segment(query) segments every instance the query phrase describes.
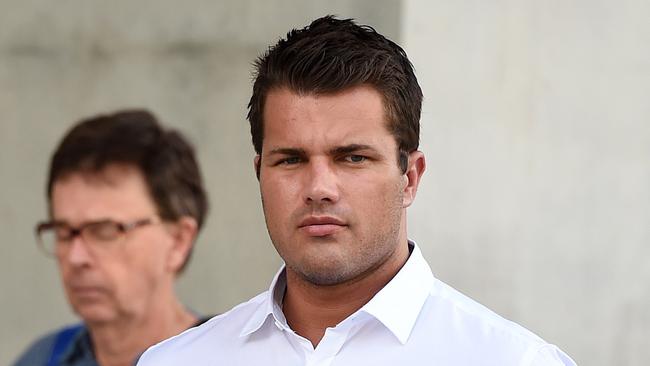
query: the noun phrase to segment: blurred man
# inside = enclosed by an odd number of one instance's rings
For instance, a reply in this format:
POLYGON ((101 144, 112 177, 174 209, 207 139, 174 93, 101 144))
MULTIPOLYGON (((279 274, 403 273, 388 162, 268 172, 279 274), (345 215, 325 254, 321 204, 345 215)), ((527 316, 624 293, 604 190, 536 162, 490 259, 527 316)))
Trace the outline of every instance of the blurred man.
POLYGON ((67 298, 74 312, 82 319, 82 323, 49 334, 34 343, 15 364, 20 366, 63 365, 77 366, 96 365, 132 365, 147 347, 197 324, 200 319, 181 304, 174 292, 174 282, 187 263, 196 237, 205 217, 208 205, 200 173, 192 147, 179 132, 163 129, 149 112, 136 110, 95 117, 75 125, 63 139, 52 158, 47 186, 50 220, 37 225, 39 242, 44 250, 56 258, 67 298))
POLYGON ((195 329, 149 349, 138 363, 147 366, 178 365, 472 365, 518 366, 541 365, 574 365, 568 356, 525 329, 502 318, 433 277, 417 245, 407 237, 406 208, 412 204, 425 167, 425 157, 418 149, 422 94, 411 65, 402 49, 370 28, 353 22, 324 16, 303 29, 292 31, 259 59, 248 116, 256 155, 254 163, 259 182, 268 233, 285 264, 266 292, 195 329))

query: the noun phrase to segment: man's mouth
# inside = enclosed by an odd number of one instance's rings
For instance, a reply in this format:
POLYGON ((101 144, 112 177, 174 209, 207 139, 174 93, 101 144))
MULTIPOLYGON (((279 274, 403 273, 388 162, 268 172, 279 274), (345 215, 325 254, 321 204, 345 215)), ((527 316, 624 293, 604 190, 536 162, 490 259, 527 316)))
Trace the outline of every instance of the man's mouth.
POLYGON ((316 237, 322 237, 334 234, 342 230, 347 226, 345 222, 333 216, 309 216, 301 221, 298 226, 299 230, 305 233, 309 236, 316 237))
POLYGON ((99 286, 73 285, 69 287, 70 292, 77 298, 86 299, 92 299, 100 297, 106 293, 105 289, 99 286))

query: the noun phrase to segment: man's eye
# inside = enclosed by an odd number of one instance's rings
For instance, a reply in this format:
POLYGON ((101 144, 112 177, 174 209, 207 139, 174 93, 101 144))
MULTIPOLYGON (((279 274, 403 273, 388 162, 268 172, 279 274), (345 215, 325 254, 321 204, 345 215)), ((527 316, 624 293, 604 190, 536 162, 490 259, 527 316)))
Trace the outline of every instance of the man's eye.
POLYGON ((98 240, 106 241, 116 239, 120 234, 120 229, 119 224, 111 221, 104 222, 97 222, 87 226, 86 229, 92 237, 98 240))
POLYGON ((302 160, 298 157, 289 157, 280 161, 280 164, 289 165, 291 165, 299 163, 302 160))
POLYGON ((367 159, 365 156, 359 155, 349 155, 345 157, 345 160, 352 163, 359 163, 363 162, 367 159))
POLYGON ((71 239, 73 235, 72 236, 72 231, 70 228, 64 227, 57 227, 54 232, 57 240, 62 241, 66 241, 71 239))

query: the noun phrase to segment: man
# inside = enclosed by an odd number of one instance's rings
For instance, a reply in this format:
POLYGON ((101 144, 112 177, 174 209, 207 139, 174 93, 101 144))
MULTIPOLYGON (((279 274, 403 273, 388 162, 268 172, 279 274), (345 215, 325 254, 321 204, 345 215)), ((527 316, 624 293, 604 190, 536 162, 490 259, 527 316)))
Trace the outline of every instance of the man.
POLYGON ((142 356, 139 365, 493 365, 575 365, 568 356, 523 328, 500 317, 434 278, 417 245, 407 238, 406 209, 413 201, 426 164, 423 153, 418 151, 419 123, 422 95, 410 63, 401 48, 369 28, 328 16, 317 20, 304 29, 292 31, 259 59, 248 116, 256 155, 254 163, 259 182, 267 228, 276 249, 285 262, 268 291, 194 329, 151 348, 142 356))
POLYGON ((47 186, 50 220, 36 226, 42 248, 56 258, 68 302, 84 323, 54 332, 35 342, 15 364, 20 366, 63 365, 69 366, 112 365, 132 365, 147 347, 197 324, 197 316, 182 305, 174 293, 174 281, 187 263, 196 237, 206 215, 208 203, 193 149, 179 132, 162 128, 149 112, 135 110, 100 116, 83 121, 72 128, 61 142, 52 158, 47 186))

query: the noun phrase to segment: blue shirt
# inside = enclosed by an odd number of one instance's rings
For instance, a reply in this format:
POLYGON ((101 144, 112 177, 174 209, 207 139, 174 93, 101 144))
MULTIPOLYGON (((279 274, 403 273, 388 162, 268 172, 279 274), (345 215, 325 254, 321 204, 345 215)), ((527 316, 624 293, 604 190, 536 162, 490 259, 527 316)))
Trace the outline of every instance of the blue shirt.
POLYGON ((68 341, 61 345, 58 355, 58 363, 55 359, 53 364, 51 360, 57 339, 63 330, 71 328, 64 328, 48 334, 34 342, 22 355, 14 364, 14 366, 44 366, 49 365, 72 366, 98 366, 94 354, 90 335, 86 327, 82 325, 76 325, 68 341))
MULTIPOLYGON (((65 327, 44 336, 33 343, 18 359, 12 366, 99 366, 94 354, 92 341, 88 329, 82 324, 78 324, 71 326, 65 327), (61 337, 64 332, 65 336, 61 337)), ((208 317, 199 317, 197 322, 192 326, 198 326, 210 318, 208 317)), ((139 357, 132 361, 135 366, 139 357)))

